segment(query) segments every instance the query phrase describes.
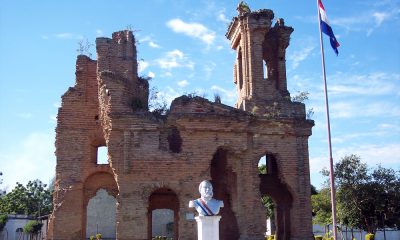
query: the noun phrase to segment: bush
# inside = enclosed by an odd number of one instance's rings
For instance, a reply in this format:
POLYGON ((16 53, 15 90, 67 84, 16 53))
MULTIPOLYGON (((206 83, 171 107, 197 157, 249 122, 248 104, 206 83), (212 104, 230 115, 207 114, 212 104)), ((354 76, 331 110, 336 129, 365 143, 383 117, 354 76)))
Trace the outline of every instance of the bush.
POLYGON ((271 235, 267 237, 266 240, 274 240, 275 238, 275 236, 273 235, 271 235))
POLYGON ((374 234, 370 233, 368 233, 367 235, 366 233, 365 240, 374 240, 374 234))
POLYGON ((37 221, 33 220, 30 221, 24 226, 23 231, 25 233, 33 234, 37 234, 41 229, 43 224, 37 221))
POLYGON ((102 238, 102 234, 98 233, 96 235, 96 240, 101 240, 102 238))
POLYGON ((8 217, 6 214, 0 214, 0 232, 1 232, 6 224, 8 217))
POLYGON ((322 240, 324 238, 320 235, 318 235, 314 237, 315 239, 316 240, 322 240))

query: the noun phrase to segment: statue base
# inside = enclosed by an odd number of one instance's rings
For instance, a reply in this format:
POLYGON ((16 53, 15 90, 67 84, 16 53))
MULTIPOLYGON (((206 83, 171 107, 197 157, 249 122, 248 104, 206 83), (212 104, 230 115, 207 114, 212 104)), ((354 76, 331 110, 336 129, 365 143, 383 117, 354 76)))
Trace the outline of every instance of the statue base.
POLYGON ((198 233, 198 240, 219 240, 219 222, 221 218, 221 216, 198 216, 196 217, 195 218, 197 223, 198 233))

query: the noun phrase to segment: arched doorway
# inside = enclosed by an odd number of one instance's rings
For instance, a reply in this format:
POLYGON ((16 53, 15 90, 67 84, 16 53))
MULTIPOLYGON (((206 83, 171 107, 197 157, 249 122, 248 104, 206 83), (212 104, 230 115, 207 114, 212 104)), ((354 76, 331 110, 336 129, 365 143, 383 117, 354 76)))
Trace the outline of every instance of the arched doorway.
POLYGON ((85 181, 83 190, 84 196, 84 213, 82 225, 83 230, 82 233, 82 237, 87 239, 91 236, 95 236, 98 232, 101 234, 103 239, 116 239, 116 213, 118 189, 117 185, 112 174, 108 172, 99 171, 89 176, 85 181))
POLYGON ((115 239, 116 233, 116 199, 111 195, 104 189, 99 189, 94 197, 89 200, 86 210, 87 219, 86 222, 86 238, 90 238, 90 236, 96 236, 96 234, 101 234, 103 239, 115 239))
POLYGON ((148 219, 148 239, 158 236, 166 236, 173 239, 179 239, 178 225, 179 219, 179 201, 178 197, 175 192, 170 189, 166 188, 161 188, 156 190, 151 194, 149 198, 148 219))
POLYGON ((290 212, 292 204, 292 196, 287 187, 279 178, 279 171, 277 161, 274 155, 268 153, 261 158, 258 165, 259 169, 263 169, 259 174, 260 180, 260 190, 261 196, 269 196, 273 200, 274 208, 274 221, 276 229, 275 230, 275 239, 282 240, 290 239, 291 234, 290 231, 290 212), (263 159, 265 159, 265 170, 261 167, 263 159))

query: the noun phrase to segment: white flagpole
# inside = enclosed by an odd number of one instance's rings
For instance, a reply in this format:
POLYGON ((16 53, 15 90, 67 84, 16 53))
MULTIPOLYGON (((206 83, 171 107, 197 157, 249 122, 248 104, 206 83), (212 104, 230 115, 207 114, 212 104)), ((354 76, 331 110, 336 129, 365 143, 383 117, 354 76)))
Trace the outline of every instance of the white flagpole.
POLYGON ((320 40, 320 44, 322 61, 322 67, 324 86, 325 99, 326 113, 327 124, 328 138, 329 153, 330 169, 330 175, 331 197, 332 219, 333 230, 332 228, 334 240, 337 240, 336 217, 336 199, 335 195, 334 172, 333 164, 332 149, 331 140, 330 121, 329 110, 328 97, 327 86, 325 66, 324 51, 322 34, 321 25, 321 18, 319 8, 319 0, 317 0, 317 5, 319 25, 320 40))

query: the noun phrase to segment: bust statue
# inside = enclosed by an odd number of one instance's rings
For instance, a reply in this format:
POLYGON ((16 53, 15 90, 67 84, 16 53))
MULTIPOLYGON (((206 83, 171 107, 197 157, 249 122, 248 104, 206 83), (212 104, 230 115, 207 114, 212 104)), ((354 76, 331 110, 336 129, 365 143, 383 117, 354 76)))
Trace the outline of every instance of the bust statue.
POLYGON ((205 180, 200 183, 199 187, 199 191, 201 195, 201 197, 195 200, 190 201, 189 203, 189 207, 191 208, 195 208, 201 217, 202 216, 213 216, 218 214, 220 210, 220 208, 224 206, 223 201, 217 200, 213 198, 213 188, 211 182, 207 180, 205 180))

